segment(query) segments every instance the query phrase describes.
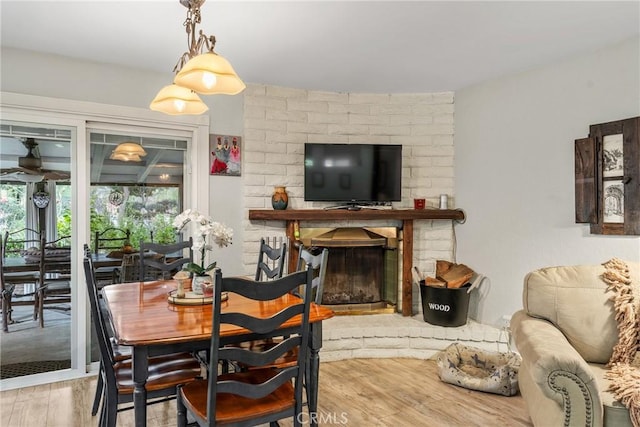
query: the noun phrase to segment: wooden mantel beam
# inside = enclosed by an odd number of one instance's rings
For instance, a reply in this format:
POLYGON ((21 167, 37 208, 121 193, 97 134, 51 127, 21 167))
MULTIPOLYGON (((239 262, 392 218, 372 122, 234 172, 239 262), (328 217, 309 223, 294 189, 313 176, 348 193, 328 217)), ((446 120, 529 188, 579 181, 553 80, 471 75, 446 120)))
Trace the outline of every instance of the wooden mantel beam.
POLYGON ((272 210, 263 209, 265 210, 249 210, 249 220, 283 220, 287 221, 294 220, 300 221, 311 220, 331 221, 356 220, 382 220, 386 219, 391 220, 449 220, 464 221, 465 217, 464 211, 460 209, 451 210, 449 209, 424 209, 420 210, 410 209, 363 209, 355 211, 346 210, 302 209, 272 210))
MULTIPOLYGON (((402 297, 402 316, 412 316, 412 279, 411 270, 413 263, 413 220, 453 220, 464 223, 465 215, 461 209, 450 210, 428 209, 417 210, 413 209, 363 209, 354 211, 350 210, 298 209, 288 210, 249 210, 249 220, 286 221, 286 233, 292 244, 295 240, 294 233, 296 222, 301 221, 387 220, 402 220, 403 238, 402 297)), ((294 250, 295 246, 290 244, 290 259, 297 255, 294 250)))

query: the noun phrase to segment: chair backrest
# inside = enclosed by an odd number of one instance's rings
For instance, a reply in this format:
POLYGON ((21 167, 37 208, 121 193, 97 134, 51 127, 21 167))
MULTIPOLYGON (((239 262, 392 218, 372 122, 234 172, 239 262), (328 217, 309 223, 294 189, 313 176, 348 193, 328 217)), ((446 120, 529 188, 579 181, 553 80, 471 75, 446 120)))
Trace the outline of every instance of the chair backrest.
POLYGON ((296 299, 295 303, 271 317, 255 317, 245 313, 233 312, 227 305, 222 313, 221 294, 227 292, 237 294, 252 300, 276 304, 279 297, 296 298, 289 294, 303 285, 306 292, 310 292, 312 284, 312 270, 293 273, 271 282, 266 286, 261 282, 239 277, 224 277, 218 268, 214 275, 214 298, 212 306, 213 325, 210 352, 210 366, 218 366, 218 362, 236 362, 247 367, 270 365, 286 353, 294 349, 298 349, 298 360, 296 365, 278 370, 274 370, 270 378, 250 383, 235 381, 225 381, 224 376, 209 375, 207 414, 215 414, 217 395, 223 393, 250 398, 262 397, 294 379, 295 413, 301 413, 303 378, 306 369, 309 328, 310 299, 296 299), (220 334, 221 325, 226 324, 236 325, 253 333, 259 338, 267 338, 279 334, 277 329, 299 315, 301 320, 298 326, 287 331, 287 337, 267 351, 221 345, 220 334))
POLYGON ((140 253, 133 253, 129 254, 123 254, 119 275, 119 283, 135 282, 140 281, 140 253))
POLYGON ((94 253, 98 254, 101 250, 107 252, 120 249, 124 246, 125 243, 129 242, 131 233, 130 230, 111 227, 104 230, 95 232, 94 247, 94 253))
POLYGON ((328 259, 329 252, 328 248, 322 249, 319 253, 313 248, 306 248, 300 245, 299 254, 296 271, 302 271, 308 269, 313 270, 312 295, 312 301, 317 304, 321 304, 328 259))
POLYGON ((108 330, 106 326, 106 320, 100 308, 98 289, 95 279, 95 273, 91 257, 85 256, 83 262, 88 295, 90 304, 91 315, 96 334, 103 367, 105 375, 115 384, 115 372, 113 366, 115 362, 115 357, 113 353, 113 349, 110 344, 108 330))
POLYGON ((40 234, 38 231, 28 228, 12 231, 6 231, 2 243, 2 258, 22 256, 23 253, 31 248, 37 248, 38 251, 41 243, 40 238, 40 234))
POLYGON ((286 257, 287 243, 283 241, 279 247, 275 247, 275 241, 273 245, 268 244, 264 238, 261 238, 260 245, 259 255, 256 270, 255 279, 256 281, 265 280, 271 280, 279 278, 283 276, 286 257), (266 277, 263 279, 263 275, 266 277))
POLYGON ((140 242, 140 277, 144 280, 169 279, 186 264, 193 262, 193 239, 191 238, 185 241, 171 244, 160 244, 149 242, 140 242), (185 251, 189 252, 185 256, 185 251))
POLYGON ((42 236, 39 256, 40 260, 39 262, 40 284, 41 288, 48 280, 60 278, 63 274, 67 279, 71 272, 71 247, 61 245, 68 244, 70 236, 64 236, 49 242, 42 236))
POLYGON ((91 258, 91 250, 88 244, 86 242, 83 246, 83 251, 84 257, 89 258, 91 258))

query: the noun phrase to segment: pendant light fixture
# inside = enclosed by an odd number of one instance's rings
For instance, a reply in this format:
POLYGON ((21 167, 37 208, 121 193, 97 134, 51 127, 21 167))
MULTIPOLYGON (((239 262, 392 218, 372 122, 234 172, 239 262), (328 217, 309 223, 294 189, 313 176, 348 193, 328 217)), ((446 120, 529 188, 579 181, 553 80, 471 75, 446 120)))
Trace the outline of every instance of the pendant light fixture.
POLYGON ((208 108, 196 94, 221 94, 234 95, 243 91, 246 86, 238 76, 229 62, 214 51, 216 41, 215 36, 207 36, 200 30, 196 39, 196 26, 201 23, 200 7, 204 4, 205 0, 179 0, 181 4, 187 8, 187 17, 184 23, 187 34, 188 51, 181 56, 173 70, 176 74, 173 85, 164 86, 151 103, 150 109, 172 115, 189 114, 203 114, 208 108))
POLYGON ((141 145, 137 143, 128 141, 119 144, 112 152, 109 158, 113 160, 117 160, 127 162, 140 162, 142 161, 141 157, 147 156, 147 153, 141 145))
POLYGON ((179 115, 188 114, 197 115, 208 111, 208 108, 195 92, 190 89, 175 84, 171 84, 162 88, 158 93, 150 105, 150 109, 172 115, 179 115))

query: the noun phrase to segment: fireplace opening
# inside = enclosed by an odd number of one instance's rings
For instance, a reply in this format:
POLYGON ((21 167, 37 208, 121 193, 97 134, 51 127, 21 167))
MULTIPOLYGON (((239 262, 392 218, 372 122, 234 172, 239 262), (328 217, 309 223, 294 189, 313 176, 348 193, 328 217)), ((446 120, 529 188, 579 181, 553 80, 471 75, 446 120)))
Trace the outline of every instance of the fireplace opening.
POLYGON ((342 228, 301 230, 305 244, 317 247, 329 249, 329 253, 323 291, 322 304, 329 306, 337 312, 351 312, 393 308, 397 306, 398 280, 398 230, 394 227, 383 227, 381 228, 342 228))
POLYGON ((373 303, 382 301, 382 291, 384 283, 384 247, 331 247, 329 256, 323 294, 322 303, 330 305, 337 304, 352 304, 373 303))

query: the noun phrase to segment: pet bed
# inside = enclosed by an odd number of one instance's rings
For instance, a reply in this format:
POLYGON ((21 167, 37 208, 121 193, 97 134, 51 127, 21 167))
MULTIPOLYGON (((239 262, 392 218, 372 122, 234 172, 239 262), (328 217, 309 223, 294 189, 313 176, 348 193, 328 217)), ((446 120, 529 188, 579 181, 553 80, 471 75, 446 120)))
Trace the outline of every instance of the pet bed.
POLYGON ((517 395, 518 389, 517 373, 522 359, 519 354, 512 352, 505 353, 488 351, 463 345, 455 342, 437 354, 438 375, 442 381, 469 389, 508 396, 517 395))

